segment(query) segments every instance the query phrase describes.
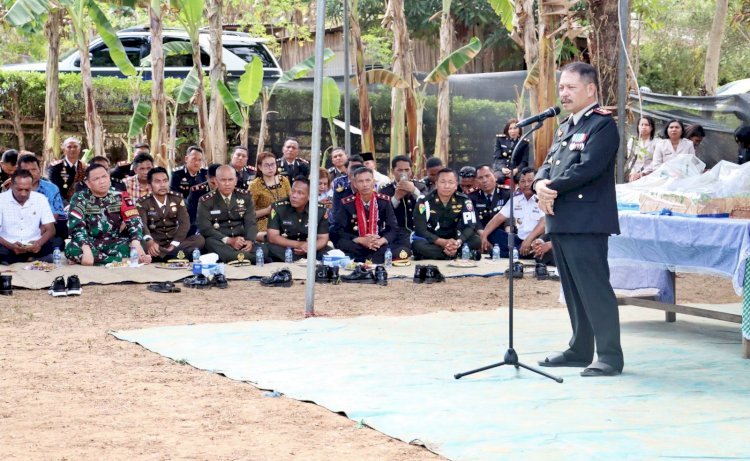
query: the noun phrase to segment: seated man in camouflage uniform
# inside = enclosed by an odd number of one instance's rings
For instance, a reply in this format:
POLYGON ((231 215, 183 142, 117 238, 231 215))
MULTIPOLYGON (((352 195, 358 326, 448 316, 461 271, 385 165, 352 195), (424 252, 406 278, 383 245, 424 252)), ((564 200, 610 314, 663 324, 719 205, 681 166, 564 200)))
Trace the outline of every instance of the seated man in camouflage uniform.
POLYGON ((416 259, 435 259, 442 260, 460 257, 462 247, 465 242, 476 255, 482 256, 479 252, 481 241, 475 229, 477 221, 473 204, 467 196, 457 191, 458 182, 456 173, 450 169, 446 168, 437 173, 436 189, 418 199, 414 215, 415 232, 412 245, 416 259))
MULTIPOLYGON (((217 189, 201 197, 199 201, 197 215, 197 226, 200 233, 205 239, 205 249, 209 252, 217 253, 223 262, 229 262, 240 259, 256 263, 256 245, 265 246, 255 242, 258 231, 254 205, 250 193, 236 188, 237 180, 236 172, 231 165, 223 165, 216 170, 217 189)), ((265 256, 264 260, 270 262, 266 248, 263 248, 265 256)))
POLYGON ((65 249, 65 254, 69 261, 89 266, 118 262, 129 257, 131 245, 137 250, 141 264, 151 262, 151 257, 142 249, 143 231, 143 224, 131 199, 126 192, 121 192, 111 188, 108 169, 100 164, 92 164, 87 167, 84 175, 88 190, 76 193, 71 199, 68 225, 70 240, 65 249))
POLYGON ((148 172, 147 178, 151 193, 137 201, 137 208, 145 227, 145 249, 154 261, 162 261, 175 258, 183 259, 190 256, 195 249, 201 250, 204 245, 204 238, 200 235, 187 236, 190 228, 190 218, 181 194, 170 190, 167 170, 162 167, 155 167, 148 172))
MULTIPOLYGON (((310 183, 308 179, 302 176, 298 176, 292 185, 290 196, 287 199, 273 203, 268 226, 268 231, 267 235, 269 252, 273 261, 285 262, 285 248, 292 248, 294 261, 307 255, 308 245, 307 239, 308 235, 310 183)), ((318 208, 316 251, 316 258, 321 259, 329 239, 327 208, 319 203, 318 208)))
POLYGON ((342 199, 341 204, 336 210, 333 224, 340 237, 335 246, 356 261, 362 262, 368 260, 378 264, 383 264, 386 250, 390 248, 394 256, 405 254, 404 260, 411 255, 411 249, 408 241, 400 242, 398 238, 398 225, 389 196, 374 191, 375 182, 372 170, 366 167, 361 167, 354 172, 354 182, 356 193, 342 199))

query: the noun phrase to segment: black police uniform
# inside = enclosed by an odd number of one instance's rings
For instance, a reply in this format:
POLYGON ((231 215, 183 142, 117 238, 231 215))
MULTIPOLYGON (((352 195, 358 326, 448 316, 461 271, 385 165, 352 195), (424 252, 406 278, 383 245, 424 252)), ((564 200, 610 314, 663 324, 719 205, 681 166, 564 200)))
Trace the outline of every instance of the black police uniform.
POLYGON ((496 185, 490 195, 479 189, 468 195, 474 205, 479 222, 482 228, 501 210, 503 206, 510 198, 510 190, 500 185, 496 185))
POLYGON ((333 181, 332 186, 333 191, 332 198, 332 209, 329 215, 330 233, 331 240, 335 246, 338 240, 339 233, 335 226, 334 218, 338 209, 341 205, 341 200, 353 194, 353 191, 351 187, 350 180, 348 174, 337 178, 333 181))
POLYGON ((116 179, 121 181, 130 176, 134 176, 136 174, 132 168, 132 163, 125 161, 118 163, 115 167, 111 168, 110 173, 111 179, 116 179))
POLYGON ((347 171, 343 171, 343 172, 339 170, 335 167, 331 167, 326 171, 328 171, 330 178, 330 184, 332 184, 335 179, 342 176, 346 176, 348 175, 347 171))
POLYGON ((310 172, 310 167, 308 161, 298 158, 293 161, 294 162, 288 163, 283 157, 276 160, 278 173, 287 177, 292 184, 294 178, 301 175, 301 176, 308 177, 310 172))
MULTIPOLYGON (((309 202, 305 207, 304 211, 298 212, 291 204, 289 200, 284 200, 273 203, 268 223, 268 229, 274 229, 279 231, 281 236, 290 240, 299 241, 307 241, 308 234, 309 212, 309 202)), ((328 234, 329 229, 327 209, 324 205, 318 205, 318 216, 317 235, 328 234)), ((285 262, 285 256, 286 248, 272 243, 267 244, 272 261, 285 262)), ((324 251, 320 251, 316 253, 317 259, 321 259, 323 255, 324 251)), ((293 253, 294 261, 301 258, 303 256, 293 253)))
POLYGON ((211 191, 208 182, 208 181, 191 186, 190 192, 185 202, 191 225, 188 234, 189 236, 196 234, 198 230, 196 222, 198 206, 200 198, 211 191))
MULTIPOLYGON (((461 239, 463 243, 468 244, 470 249, 476 251, 480 249, 481 240, 475 229, 477 221, 472 201, 465 194, 458 192, 454 193, 447 204, 443 204, 435 190, 419 198, 414 213, 415 234, 412 245, 416 259, 432 259, 445 260, 451 258, 443 252, 442 248, 434 243, 438 238, 449 239, 461 239)), ((461 251, 460 248, 455 256, 460 257, 461 251)))
POLYGON ((547 186, 558 193, 553 206, 554 215, 545 216, 546 229, 553 245, 553 250, 573 329, 573 335, 564 356, 569 361, 590 362, 593 358, 595 346, 599 361, 621 371, 624 363, 620 340, 619 312, 616 298, 609 280, 609 268, 607 259, 609 234, 620 234, 615 191, 615 161, 619 143, 617 127, 609 112, 594 106, 585 112, 575 126, 570 126, 571 116, 561 124, 544 163, 540 168, 534 184, 543 179, 552 180, 547 186))
MULTIPOLYGON (((341 206, 335 211, 334 224, 339 234, 338 241, 335 246, 356 261, 361 261, 369 260, 377 264, 383 264, 386 250, 390 247, 394 259, 406 259, 412 254, 408 241, 400 241, 397 229, 398 223, 388 196, 374 191, 378 208, 378 217, 377 230, 380 237, 384 238, 389 242, 375 251, 370 250, 354 242, 353 239, 359 237, 359 232, 355 201, 357 195, 351 195, 341 200, 341 206)), ((369 215, 369 210, 365 207, 365 213, 369 215)))
POLYGON ((170 190, 180 193, 185 199, 188 197, 191 187, 197 184, 207 181, 208 173, 207 168, 201 168, 195 175, 191 175, 185 166, 183 166, 173 170, 170 181, 170 190))
POLYGON ((224 197, 217 191, 213 191, 200 198, 197 213, 197 225, 201 235, 205 238, 205 247, 207 251, 217 253, 222 262, 230 262, 238 259, 240 253, 245 260, 256 262, 255 253, 259 244, 264 249, 264 261, 270 262, 267 249, 264 245, 255 241, 258 231, 253 200, 248 192, 240 189, 235 189, 229 199, 229 205, 225 202, 224 197), (253 242, 253 249, 247 252, 240 252, 222 241, 226 237, 236 237, 241 235, 247 241, 253 242))
POLYGON ((498 182, 504 182, 506 178, 502 172, 502 168, 507 168, 512 170, 516 168, 520 171, 529 165, 529 144, 525 139, 515 140, 510 139, 504 134, 496 134, 495 149, 493 158, 492 169, 498 177, 498 182), (511 159, 511 156, 515 147, 519 142, 521 143, 515 156, 511 159))
POLYGON ((254 180, 257 174, 256 168, 249 165, 247 165, 238 171, 236 171, 237 175, 237 188, 247 190, 249 183, 254 180))
POLYGON ((64 158, 50 165, 48 169, 47 174, 49 181, 57 186, 66 205, 71 199, 76 190, 76 185, 84 181, 86 165, 82 161, 78 160, 75 165, 70 165, 64 158))
MULTIPOLYGON (((412 194, 407 194, 398 201, 396 206, 394 206, 394 212, 396 216, 398 227, 399 238, 407 242, 410 240, 411 233, 414 231, 414 210, 418 199, 412 194)), ((396 180, 381 189, 381 193, 392 198, 395 194, 396 188, 398 184, 396 180)), ((415 180, 411 180, 419 194, 423 193, 425 188, 424 184, 415 180)), ((393 198, 390 203, 393 205, 393 198)))

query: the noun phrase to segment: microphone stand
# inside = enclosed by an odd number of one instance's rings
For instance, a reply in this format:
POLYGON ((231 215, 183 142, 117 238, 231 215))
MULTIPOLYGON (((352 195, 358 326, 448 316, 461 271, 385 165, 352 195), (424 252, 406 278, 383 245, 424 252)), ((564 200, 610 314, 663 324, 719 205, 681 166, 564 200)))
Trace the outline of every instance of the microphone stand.
MULTIPOLYGON (((526 365, 518 360, 518 355, 514 348, 513 342, 514 334, 513 320, 514 304, 514 291, 513 293, 514 279, 513 275, 514 259, 513 252, 515 241, 515 235, 514 206, 515 184, 514 176, 511 167, 510 186, 511 190, 509 206, 510 210, 510 215, 509 219, 511 223, 510 232, 508 232, 509 266, 506 272, 508 274, 509 290, 509 346, 504 356, 503 361, 485 366, 465 372, 455 374, 454 377, 457 380, 463 377, 483 371, 505 365, 513 365, 516 369, 523 368, 553 380, 559 383, 563 383, 563 378, 554 376, 536 368, 526 365)), ((516 143, 511 156, 511 166, 522 139, 523 140, 542 127, 544 120, 537 123, 531 130, 516 143)))

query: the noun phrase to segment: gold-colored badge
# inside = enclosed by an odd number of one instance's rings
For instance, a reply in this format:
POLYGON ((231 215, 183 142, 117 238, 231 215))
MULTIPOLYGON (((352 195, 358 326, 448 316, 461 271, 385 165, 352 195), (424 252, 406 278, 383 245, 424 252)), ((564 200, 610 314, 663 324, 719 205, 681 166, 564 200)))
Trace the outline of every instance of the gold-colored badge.
POLYGON ((404 250, 403 250, 399 253, 399 257, 400 259, 404 259, 408 258, 408 253, 404 250))
POLYGON ((236 201, 240 206, 244 205, 245 201, 244 199, 237 199, 236 201))
POLYGON ((185 259, 185 254, 181 249, 177 254, 177 259, 185 259))
POLYGON ((244 261, 245 257, 244 253, 240 252, 237 256, 237 260, 241 262, 244 261))

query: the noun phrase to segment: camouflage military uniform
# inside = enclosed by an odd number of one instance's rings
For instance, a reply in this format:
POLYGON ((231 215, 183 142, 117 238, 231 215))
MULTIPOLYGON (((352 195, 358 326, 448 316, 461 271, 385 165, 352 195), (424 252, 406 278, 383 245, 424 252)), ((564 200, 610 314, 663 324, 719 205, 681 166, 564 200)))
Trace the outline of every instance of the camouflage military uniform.
MULTIPOLYGON (((298 212, 291 204, 289 200, 284 200, 273 203, 268 225, 268 229, 273 229, 278 230, 281 236, 290 240, 299 241, 307 241, 309 216, 308 212, 309 208, 309 202, 306 206, 304 212, 298 212)), ((329 228, 327 212, 325 205, 318 205, 318 218, 317 235, 328 234, 329 228)), ((286 248, 278 245, 269 243, 268 247, 272 260, 281 262, 285 261, 285 254, 286 248)), ((295 261, 303 256, 294 253, 293 257, 295 261)), ((319 251, 315 254, 320 259, 324 253, 319 251)))
POLYGON ((127 193, 110 188, 106 196, 97 198, 89 189, 75 194, 71 200, 68 224, 70 240, 65 249, 65 256, 73 262, 80 263, 82 258, 84 245, 89 245, 93 254, 95 264, 99 265, 114 262, 118 262, 129 257, 129 250, 130 242, 134 240, 142 241, 144 236, 143 225, 136 208, 127 193))
POLYGON ((216 190, 202 196, 199 201, 196 222, 199 232, 205 239, 205 249, 210 252, 217 253, 223 262, 230 262, 238 259, 241 253, 243 259, 255 262, 255 253, 259 244, 264 250, 265 260, 269 261, 267 247, 255 241, 258 231, 254 205, 250 193, 236 188, 232 193, 228 205, 221 194, 216 190), (253 242, 253 249, 248 252, 240 252, 224 242, 225 238, 241 236, 247 241, 253 242))
MULTIPOLYGON (((447 204, 443 204, 436 190, 419 198, 414 213, 415 234, 412 245, 416 259, 451 259, 444 253, 442 248, 434 243, 438 238, 449 239, 461 239, 463 243, 468 244, 471 250, 479 250, 482 241, 477 234, 475 228, 477 221, 472 201, 465 195, 459 192, 454 193, 447 204)), ((460 249, 456 254, 460 256, 460 249)))

